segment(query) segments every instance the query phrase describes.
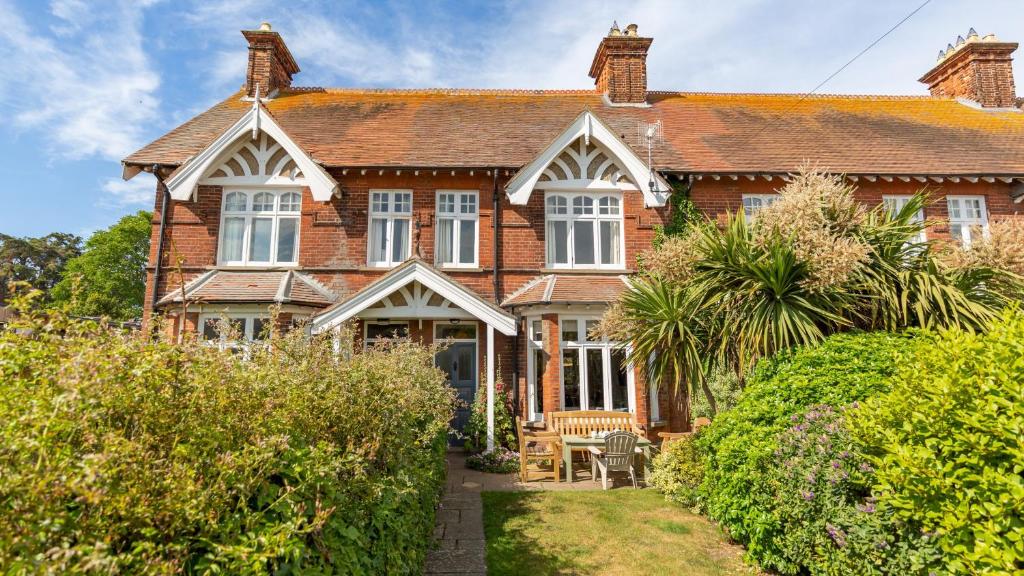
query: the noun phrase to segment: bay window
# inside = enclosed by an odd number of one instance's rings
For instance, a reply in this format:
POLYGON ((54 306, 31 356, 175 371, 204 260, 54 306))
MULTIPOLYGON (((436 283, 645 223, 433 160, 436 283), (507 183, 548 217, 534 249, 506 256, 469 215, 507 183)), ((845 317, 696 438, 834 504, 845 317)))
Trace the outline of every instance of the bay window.
POLYGON ((390 267, 401 263, 409 257, 411 244, 412 192, 399 190, 370 190, 370 210, 368 260, 370 266, 390 267))
POLYGON ((294 191, 252 191, 226 190, 223 199, 220 234, 219 261, 221 265, 297 265, 301 194, 294 191))
POLYGON ((547 266, 555 268, 623 268, 622 206, 620 197, 616 195, 570 194, 548 194, 545 200, 547 257, 547 266))
POLYGON ((561 327, 561 340, 562 402, 563 410, 601 410, 633 412, 635 402, 632 396, 630 383, 632 376, 625 360, 625 352, 606 339, 596 338, 591 333, 600 320, 594 319, 561 317, 560 321, 561 327))
POLYGON ((972 242, 987 233, 987 216, 984 196, 948 196, 947 205, 949 215, 950 235, 961 242, 965 246, 969 246, 972 242))
POLYGON ((270 327, 270 319, 267 315, 255 314, 222 314, 202 314, 199 319, 201 330, 200 337, 204 342, 218 346, 222 349, 241 350, 246 351, 251 343, 259 342, 267 338, 270 327))
POLYGON ((436 234, 435 263, 442 266, 459 267, 476 267, 478 260, 478 192, 439 191, 437 195, 436 234))

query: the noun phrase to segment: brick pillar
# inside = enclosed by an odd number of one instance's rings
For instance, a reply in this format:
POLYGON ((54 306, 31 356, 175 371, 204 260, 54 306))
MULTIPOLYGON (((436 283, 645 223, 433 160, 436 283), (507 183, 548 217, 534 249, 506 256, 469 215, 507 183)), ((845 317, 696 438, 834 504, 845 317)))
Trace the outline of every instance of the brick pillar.
POLYGON ((559 323, 557 314, 544 314, 542 318, 544 334, 543 344, 546 362, 544 373, 544 380, 543 403, 545 413, 561 410, 561 387, 560 366, 561 360, 559 323))

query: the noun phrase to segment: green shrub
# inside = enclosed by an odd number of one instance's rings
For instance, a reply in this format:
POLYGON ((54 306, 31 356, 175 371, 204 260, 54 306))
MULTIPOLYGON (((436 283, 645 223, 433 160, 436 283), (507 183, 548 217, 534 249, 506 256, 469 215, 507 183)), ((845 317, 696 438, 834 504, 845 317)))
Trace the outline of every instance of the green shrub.
POLYGON ((845 405, 887 389, 898 364, 899 354, 913 341, 909 336, 886 333, 842 333, 830 337, 818 347, 801 348, 758 363, 735 408, 721 414, 699 437, 698 446, 705 458, 705 476, 700 489, 703 504, 710 516, 719 521, 732 537, 747 546, 748 555, 767 567, 785 566, 787 562, 779 546, 782 527, 776 513, 770 482, 770 467, 775 458, 778 435, 792 424, 790 418, 817 404, 845 405))
POLYGON ((913 359, 899 372, 891 392, 871 400, 851 421, 851 427, 865 446, 876 468, 878 505, 890 508, 898 519, 937 533, 944 554, 943 563, 951 573, 1019 574, 1024 568, 1024 355, 1024 313, 1008 312, 983 335, 956 330, 942 331, 937 338, 917 347, 913 359))
POLYGON ((678 503, 690 508, 698 508, 698 491, 703 475, 703 468, 693 436, 687 436, 671 442, 666 449, 654 457, 649 481, 650 485, 664 494, 667 499, 678 503))
MULTIPOLYGON (((708 386, 716 402, 717 412, 723 412, 731 409, 738 403, 741 391, 740 380, 733 370, 719 366, 712 370, 708 377, 708 386)), ((691 414, 694 419, 704 417, 713 420, 718 416, 712 409, 706 395, 703 390, 697 389, 694 394, 692 400, 691 414)))
POLYGON ((469 455, 466 460, 466 467, 472 469, 490 473, 513 473, 519 471, 520 463, 520 456, 518 452, 502 447, 496 447, 494 450, 477 453, 469 455))
MULTIPOLYGON (((513 401, 510 390, 500 378, 495 384, 494 423, 495 448, 504 448, 511 451, 518 450, 518 443, 513 416, 513 401)), ((462 433, 464 437, 464 447, 467 452, 474 453, 481 453, 487 449, 487 393, 485 379, 481 377, 481 384, 476 393, 473 405, 471 406, 469 418, 462 433)), ((497 371, 500 375, 500 366, 497 371)))
POLYGON ((386 350, 372 350, 339 362, 328 339, 306 339, 297 331, 252 351, 249 359, 193 342, 176 345, 124 336, 94 323, 73 321, 58 315, 39 318, 26 312, 18 322, 32 333, 7 331, 0 334, 0 573, 137 574, 206 573, 246 574, 323 573, 373 574, 419 572, 444 477, 445 437, 455 398, 428 349, 403 343, 386 350))

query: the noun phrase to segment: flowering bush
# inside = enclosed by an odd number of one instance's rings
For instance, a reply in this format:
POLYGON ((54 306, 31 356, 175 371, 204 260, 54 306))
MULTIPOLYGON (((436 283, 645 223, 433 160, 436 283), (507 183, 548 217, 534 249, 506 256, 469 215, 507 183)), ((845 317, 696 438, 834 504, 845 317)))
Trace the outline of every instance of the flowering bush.
POLYGON ((330 574, 414 573, 420 571, 444 479, 446 436, 455 396, 433 363, 433 350, 408 343, 357 354, 341 362, 333 352, 331 338, 306 338, 298 330, 251 350, 248 358, 189 340, 180 345, 124 335, 96 323, 73 320, 58 313, 37 315, 23 308, 14 329, 0 333, 0 574, 330 574))
MULTIPOLYGON (((495 449, 501 447, 511 450, 518 448, 518 442, 513 417, 513 402, 510 391, 500 378, 495 384, 494 421, 495 449)), ((487 392, 485 384, 481 384, 476 394, 468 420, 463 431, 465 450, 471 453, 481 453, 487 448, 487 392)), ((500 366, 497 371, 500 375, 500 366)))
POLYGON ((468 456, 466 462, 466 466, 471 469, 492 473, 513 473, 519 471, 519 453, 502 447, 497 447, 491 451, 486 451, 468 456))
POLYGON ((703 467, 692 435, 671 442, 666 449, 654 457, 649 481, 650 485, 664 494, 666 498, 689 508, 695 509, 699 507, 699 496, 697 491, 703 477, 703 467))

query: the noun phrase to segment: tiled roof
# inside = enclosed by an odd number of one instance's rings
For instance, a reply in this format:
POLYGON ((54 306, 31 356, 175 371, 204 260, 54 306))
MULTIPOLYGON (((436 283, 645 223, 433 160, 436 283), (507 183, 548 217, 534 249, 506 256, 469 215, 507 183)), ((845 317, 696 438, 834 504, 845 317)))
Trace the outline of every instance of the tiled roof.
MULTIPOLYGON (((331 305, 338 297, 312 277, 293 271, 229 271, 211 270, 185 285, 185 292, 190 302, 220 303, 237 302, 266 303, 288 303, 321 307, 331 305)), ((181 302, 181 289, 165 295, 157 304, 164 305, 174 302, 181 302)))
MULTIPOLYGON (((694 172, 792 172, 807 160, 835 172, 855 174, 1024 174, 1024 112, 979 109, 954 100, 930 97, 739 94, 651 92, 648 107, 614 107, 593 91, 463 90, 380 90, 308 88, 287 90, 266 104, 286 132, 316 160, 326 166, 417 167, 519 167, 529 162, 585 109, 590 109, 645 158, 647 149, 640 138, 641 124, 661 120, 664 134, 654 147, 654 164, 660 170, 694 172)), ((213 141, 251 106, 237 93, 126 158, 127 163, 180 165, 213 141)))
POLYGON ((615 301, 626 288, 625 276, 609 275, 548 274, 531 280, 514 292, 501 305, 511 307, 535 304, 566 303, 600 303, 607 304, 615 301))

